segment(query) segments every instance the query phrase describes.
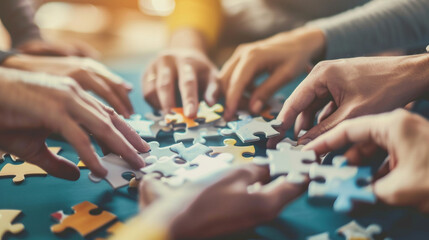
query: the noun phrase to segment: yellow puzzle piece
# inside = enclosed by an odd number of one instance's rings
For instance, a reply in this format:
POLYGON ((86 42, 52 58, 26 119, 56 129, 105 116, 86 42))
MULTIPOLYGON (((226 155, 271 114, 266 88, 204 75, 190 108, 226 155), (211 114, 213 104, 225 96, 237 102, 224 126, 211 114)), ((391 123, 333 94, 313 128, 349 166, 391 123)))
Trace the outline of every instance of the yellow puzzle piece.
POLYGON ((17 165, 11 164, 9 163, 4 166, 0 171, 0 176, 11 177, 12 175, 13 179, 13 183, 20 183, 25 180, 25 176, 34 175, 47 175, 46 171, 35 165, 27 162, 17 165))
POLYGON ((6 232, 10 232, 13 234, 17 234, 23 231, 24 229, 24 225, 20 223, 12 224, 14 220, 21 212, 20 210, 2 209, 0 211, 0 239, 3 239, 3 237, 6 232))
POLYGON ((249 157, 245 157, 242 155, 246 153, 254 155, 255 153, 255 149, 253 145, 249 146, 237 146, 235 145, 237 141, 234 139, 226 139, 225 138, 224 143, 225 146, 216 147, 218 146, 209 147, 214 151, 210 153, 211 155, 223 153, 229 153, 233 155, 234 157, 234 162, 235 164, 248 163, 252 161, 253 157, 253 156, 249 157))
POLYGON ((201 118, 205 119, 205 123, 207 123, 215 121, 221 118, 222 117, 218 114, 221 113, 225 110, 224 109, 223 106, 219 104, 216 104, 211 107, 209 107, 203 100, 199 105, 199 110, 197 114, 197 118, 201 118))

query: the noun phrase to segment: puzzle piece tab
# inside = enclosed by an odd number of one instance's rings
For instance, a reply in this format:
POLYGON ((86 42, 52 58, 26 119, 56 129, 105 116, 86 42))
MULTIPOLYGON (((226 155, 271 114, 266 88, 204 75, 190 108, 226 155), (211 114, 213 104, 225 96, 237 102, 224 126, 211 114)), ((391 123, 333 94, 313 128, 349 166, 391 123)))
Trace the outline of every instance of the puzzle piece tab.
MULTIPOLYGON (((144 175, 139 171, 134 169, 126 162, 119 156, 114 154, 109 154, 103 157, 102 156, 100 163, 109 171, 104 179, 115 189, 128 185, 129 181, 122 176, 125 173, 132 173, 136 178, 140 178, 144 175)), ((99 182, 102 180, 91 173, 90 172, 88 176, 91 181, 95 182, 99 182)))
POLYGON ((41 176, 45 176, 47 175, 46 171, 35 165, 27 162, 23 162, 22 164, 16 164, 18 165, 7 163, 0 171, 0 176, 11 177, 13 177, 13 182, 16 183, 20 183, 24 181, 26 176, 36 175, 41 176))
POLYGON ((13 234, 17 234, 23 231, 24 229, 24 225, 20 223, 11 224, 14 220, 21 212, 20 210, 4 209, 0 209, 0 239, 3 239, 3 236, 8 232, 12 233, 13 234))
POLYGON ((258 117, 250 120, 242 120, 235 122, 228 123, 228 127, 232 129, 222 129, 221 133, 225 136, 229 136, 235 134, 239 137, 241 141, 246 143, 249 142, 255 142, 261 139, 254 134, 263 134, 266 138, 270 138, 279 135, 279 132, 272 127, 280 126, 282 121, 277 120, 273 120, 267 123, 262 117, 258 117))
POLYGON ((199 143, 195 144, 190 147, 186 148, 181 142, 181 144, 171 147, 171 150, 177 153, 180 157, 188 162, 191 162, 200 155, 205 155, 213 151, 212 149, 206 146, 199 143))
POLYGON ((346 240, 374 240, 375 235, 383 233, 382 232, 382 230, 380 226, 376 224, 372 224, 365 228, 360 225, 355 221, 351 221, 351 222, 341 227, 337 230, 338 233, 346 237, 346 240))
POLYGON ((72 207, 74 214, 70 215, 66 215, 63 211, 59 211, 52 214, 51 213, 51 217, 60 223, 51 226, 51 231, 55 233, 60 233, 64 231, 68 228, 71 228, 77 231, 80 235, 84 237, 116 219, 115 215, 109 212, 103 210, 100 214, 94 215, 89 212, 98 208, 98 206, 87 201, 85 201, 72 207))
POLYGON ((309 175, 311 179, 321 178, 325 179, 324 183, 313 181, 310 183, 308 192, 310 197, 319 197, 336 198, 334 205, 334 210, 341 212, 349 212, 353 206, 353 200, 369 203, 376 203, 376 198, 373 192, 372 186, 370 183, 372 179, 371 167, 344 166, 344 157, 335 157, 333 161, 334 165, 313 165, 310 169, 309 175), (365 182, 367 185, 360 184, 365 182))
POLYGON ((186 128, 185 132, 183 133, 179 132, 175 132, 174 134, 174 138, 175 142, 185 141, 190 140, 192 140, 194 144, 199 143, 203 144, 207 143, 205 138, 211 138, 215 137, 220 136, 220 129, 215 126, 216 125, 210 124, 201 124, 197 127, 193 128, 186 128))
POLYGON ((209 147, 214 151, 209 154, 212 155, 223 153, 229 153, 233 155, 235 164, 246 163, 252 162, 253 156, 249 157, 244 157, 243 154, 249 154, 254 155, 255 153, 255 148, 252 144, 252 146, 236 146, 237 141, 234 139, 225 139, 223 142, 225 146, 217 146, 209 147))
POLYGON ((206 123, 209 123, 220 119, 222 117, 218 114, 221 113, 225 110, 224 109, 223 106, 219 104, 216 104, 211 107, 208 106, 205 101, 201 101, 199 105, 199 110, 197 114, 197 118, 204 119, 205 124, 206 123))
POLYGON ((274 176, 282 174, 287 174, 286 180, 290 182, 297 183, 301 183, 305 181, 305 176, 309 173, 311 165, 316 164, 317 157, 314 151, 304 151, 294 150, 290 144, 286 142, 281 142, 277 144, 277 150, 272 150, 268 149, 267 152, 268 157, 255 157, 253 161, 257 164, 269 164, 270 171, 270 175, 274 176))

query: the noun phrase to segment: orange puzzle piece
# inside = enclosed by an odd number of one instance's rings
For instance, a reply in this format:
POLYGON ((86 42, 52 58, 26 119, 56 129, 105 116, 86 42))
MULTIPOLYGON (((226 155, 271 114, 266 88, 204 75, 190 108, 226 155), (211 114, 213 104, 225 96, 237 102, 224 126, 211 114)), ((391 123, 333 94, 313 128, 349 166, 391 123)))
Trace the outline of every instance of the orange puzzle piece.
POLYGON ((63 211, 59 211, 50 215, 60 223, 51 226, 51 231, 55 233, 60 233, 69 228, 76 230, 80 235, 85 236, 93 232, 114 220, 116 217, 115 215, 109 212, 103 210, 99 215, 93 215, 89 212, 98 208, 98 206, 87 201, 85 201, 72 207, 74 214, 70 215, 63 214, 63 211))
POLYGON ((245 153, 254 155, 255 153, 255 149, 253 145, 249 146, 237 146, 235 145, 237 141, 234 139, 226 139, 225 138, 224 143, 225 146, 217 146, 209 147, 214 151, 209 154, 211 155, 223 153, 229 153, 233 155, 234 157, 234 163, 237 164, 244 163, 248 163, 252 161, 253 157, 254 156, 248 157, 244 157, 243 154, 245 153))
POLYGON ((194 120, 196 119, 189 118, 185 116, 183 112, 183 108, 172 108, 171 110, 176 114, 168 114, 165 116, 165 120, 167 124, 173 123, 174 124, 186 124, 187 128, 190 128, 195 127, 199 125, 199 123, 194 120))

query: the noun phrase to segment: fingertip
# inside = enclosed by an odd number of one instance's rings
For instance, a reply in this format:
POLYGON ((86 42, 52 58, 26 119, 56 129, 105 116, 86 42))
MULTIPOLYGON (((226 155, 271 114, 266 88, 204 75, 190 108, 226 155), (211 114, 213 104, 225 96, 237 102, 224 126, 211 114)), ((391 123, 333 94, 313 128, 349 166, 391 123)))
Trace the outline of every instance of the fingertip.
POLYGON ((258 100, 250 101, 250 104, 251 102, 249 109, 250 107, 250 109, 253 114, 257 114, 261 112, 262 108, 264 107, 264 103, 261 100, 257 99, 258 100))

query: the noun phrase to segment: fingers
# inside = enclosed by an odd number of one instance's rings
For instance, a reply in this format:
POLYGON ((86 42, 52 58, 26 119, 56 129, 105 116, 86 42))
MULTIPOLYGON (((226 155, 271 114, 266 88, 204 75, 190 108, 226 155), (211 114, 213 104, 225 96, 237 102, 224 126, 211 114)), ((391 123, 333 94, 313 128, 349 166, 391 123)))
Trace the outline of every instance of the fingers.
POLYGON ((210 107, 211 106, 217 103, 218 100, 221 92, 220 85, 220 80, 219 80, 217 71, 210 71, 208 74, 208 79, 206 88, 204 94, 204 99, 207 103, 210 107))
POLYGON ((336 111, 337 107, 334 101, 330 101, 320 112, 317 119, 317 123, 319 123, 326 119, 328 117, 335 111, 336 111))
POLYGON ((379 148, 374 142, 370 141, 371 142, 361 142, 356 144, 349 149, 347 151, 344 155, 347 159, 349 164, 354 165, 359 165, 363 163, 363 161, 368 160, 375 157, 375 153, 379 150, 379 148))
POLYGON ((132 105, 128 94, 132 88, 129 84, 125 83, 125 81, 121 78, 120 77, 115 75, 114 77, 118 78, 117 79, 117 80, 111 81, 113 80, 105 76, 98 74, 98 76, 102 78, 110 87, 113 91, 116 96, 120 99, 120 101, 125 107, 129 114, 134 114, 134 110, 132 105), (118 81, 119 78, 120 81, 118 81))
POLYGON ((176 69, 172 67, 171 63, 165 60, 157 64, 156 69, 157 76, 156 81, 156 88, 159 102, 163 111, 165 112, 169 112, 171 108, 176 107, 175 92, 175 83, 176 75, 175 73, 176 69))
POLYGON ((76 180, 80 177, 80 172, 77 166, 72 162, 58 155, 54 154, 45 146, 37 152, 37 154, 30 155, 26 160, 27 161, 36 164, 44 170, 49 174, 55 177, 61 178, 69 180, 76 180))
POLYGON ((299 114, 295 123, 295 132, 294 130, 295 137, 298 137, 299 132, 302 130, 307 130, 313 127, 313 126, 315 118, 317 112, 330 100, 325 98, 326 99, 319 99, 315 101, 311 104, 303 111, 299 114))
POLYGON ((284 206, 286 204, 290 202, 305 192, 307 184, 294 184, 287 181, 285 176, 281 176, 269 183, 263 186, 258 194, 266 199, 268 203, 268 208, 275 212, 274 213, 275 216, 284 206))
POLYGON ((196 117, 198 109, 198 83, 196 70, 191 64, 187 63, 183 63, 179 62, 178 64, 179 82, 179 88, 181 95, 182 102, 185 116, 192 118, 196 117))
POLYGON ((269 169, 265 166, 261 166, 254 164, 247 164, 231 172, 230 175, 232 176, 231 180, 233 181, 240 180, 242 181, 247 185, 245 186, 253 184, 257 182, 266 182, 270 180, 269 169))
POLYGON ((156 69, 155 64, 151 64, 148 69, 143 76, 142 81, 142 92, 146 101, 153 107, 156 109, 161 109, 161 105, 157 94, 157 90, 156 79, 157 81, 156 69))

